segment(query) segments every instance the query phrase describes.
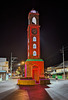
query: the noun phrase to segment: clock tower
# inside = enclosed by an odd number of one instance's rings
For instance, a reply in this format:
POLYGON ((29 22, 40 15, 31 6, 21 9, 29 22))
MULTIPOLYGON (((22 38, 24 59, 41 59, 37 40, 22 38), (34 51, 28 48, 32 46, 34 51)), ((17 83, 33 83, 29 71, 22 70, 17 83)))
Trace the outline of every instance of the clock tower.
POLYGON ((40 60, 40 32, 39 17, 39 13, 35 10, 31 10, 28 15, 28 21, 27 36, 27 59, 25 63, 25 77, 30 77, 34 79, 35 81, 39 83, 40 78, 44 78, 44 62, 41 58, 40 60))
POLYGON ((28 15, 28 20, 27 35, 27 60, 25 62, 25 78, 21 77, 23 78, 18 79, 18 83, 16 84, 21 85, 33 85, 40 84, 45 85, 50 83, 50 80, 49 79, 45 79, 44 74, 44 62, 40 57, 40 32, 39 17, 39 13, 35 10, 31 10, 28 15))

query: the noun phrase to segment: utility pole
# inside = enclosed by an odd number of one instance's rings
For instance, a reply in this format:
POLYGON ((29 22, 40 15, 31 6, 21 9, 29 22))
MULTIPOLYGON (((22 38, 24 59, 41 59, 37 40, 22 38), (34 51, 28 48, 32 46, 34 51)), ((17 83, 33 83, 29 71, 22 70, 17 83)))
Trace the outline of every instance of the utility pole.
POLYGON ((12 51, 11 53, 11 68, 10 66, 11 75, 12 77, 12 51))
POLYGON ((12 51, 11 53, 11 67, 10 65, 11 76, 12 78, 12 66, 13 62, 17 62, 13 60, 17 59, 17 57, 12 57, 12 51))
POLYGON ((65 79, 65 69, 64 58, 64 47, 63 45, 62 50, 63 59, 63 63, 64 75, 64 81, 65 79))

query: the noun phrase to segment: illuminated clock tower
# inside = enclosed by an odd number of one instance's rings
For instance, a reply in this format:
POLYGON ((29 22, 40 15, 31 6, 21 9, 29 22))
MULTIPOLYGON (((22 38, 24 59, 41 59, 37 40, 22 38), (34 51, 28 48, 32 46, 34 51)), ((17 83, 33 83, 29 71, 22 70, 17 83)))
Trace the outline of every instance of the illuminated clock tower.
POLYGON ((28 21, 27 36, 27 59, 25 63, 25 77, 31 77, 37 82, 39 82, 40 78, 43 78, 44 76, 44 62, 41 58, 40 60, 40 33, 39 18, 39 13, 35 10, 31 10, 28 15, 28 21))

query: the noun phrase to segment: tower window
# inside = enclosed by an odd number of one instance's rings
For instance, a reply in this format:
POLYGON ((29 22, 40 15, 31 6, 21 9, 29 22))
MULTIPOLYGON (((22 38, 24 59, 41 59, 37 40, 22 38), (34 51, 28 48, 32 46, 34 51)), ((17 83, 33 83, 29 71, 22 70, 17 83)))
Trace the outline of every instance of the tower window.
POLYGON ((36 56, 36 51, 33 51, 33 56, 36 56))
POLYGON ((28 38, 28 42, 29 44, 29 40, 28 38))
POLYGON ((33 37, 33 41, 36 42, 36 37, 33 37))
POLYGON ((36 49, 36 44, 33 44, 33 49, 36 49))
POLYGON ((28 51, 29 49, 29 44, 28 46, 28 51))
POLYGON ((34 16, 32 19, 32 24, 36 24, 36 18, 34 16))
POLYGON ((28 18, 28 26, 30 24, 30 20, 28 18))
POLYGON ((29 51, 28 53, 28 58, 29 56, 29 51))

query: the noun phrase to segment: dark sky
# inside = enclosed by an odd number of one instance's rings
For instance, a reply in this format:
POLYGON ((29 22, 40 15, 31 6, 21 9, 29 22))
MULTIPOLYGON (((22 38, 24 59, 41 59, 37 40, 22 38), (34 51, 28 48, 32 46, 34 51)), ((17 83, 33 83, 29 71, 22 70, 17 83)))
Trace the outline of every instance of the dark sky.
MULTIPOLYGON (((13 55, 13 56, 17 56, 19 60, 26 60, 27 58, 27 49, 26 51, 27 45, 27 34, 28 18, 28 14, 32 8, 33 8, 39 12, 40 16, 39 15, 39 20, 41 28, 40 27, 41 34, 40 32, 41 44, 41 58, 44 59, 45 63, 45 66, 56 65, 62 62, 62 53, 61 55, 60 50, 64 44, 65 48, 66 47, 68 46, 68 8, 67 3, 62 2, 60 3, 56 2, 52 2, 46 3, 48 2, 42 2, 42 0, 35 0, 31 1, 29 0, 25 2, 25 0, 21 1, 23 2, 7 2, 9 3, 5 2, 0 3, 0 57, 5 57, 9 59, 10 59, 10 55, 12 51, 13 55)), ((65 60, 68 60, 68 52, 66 48, 65 55, 65 60)))

